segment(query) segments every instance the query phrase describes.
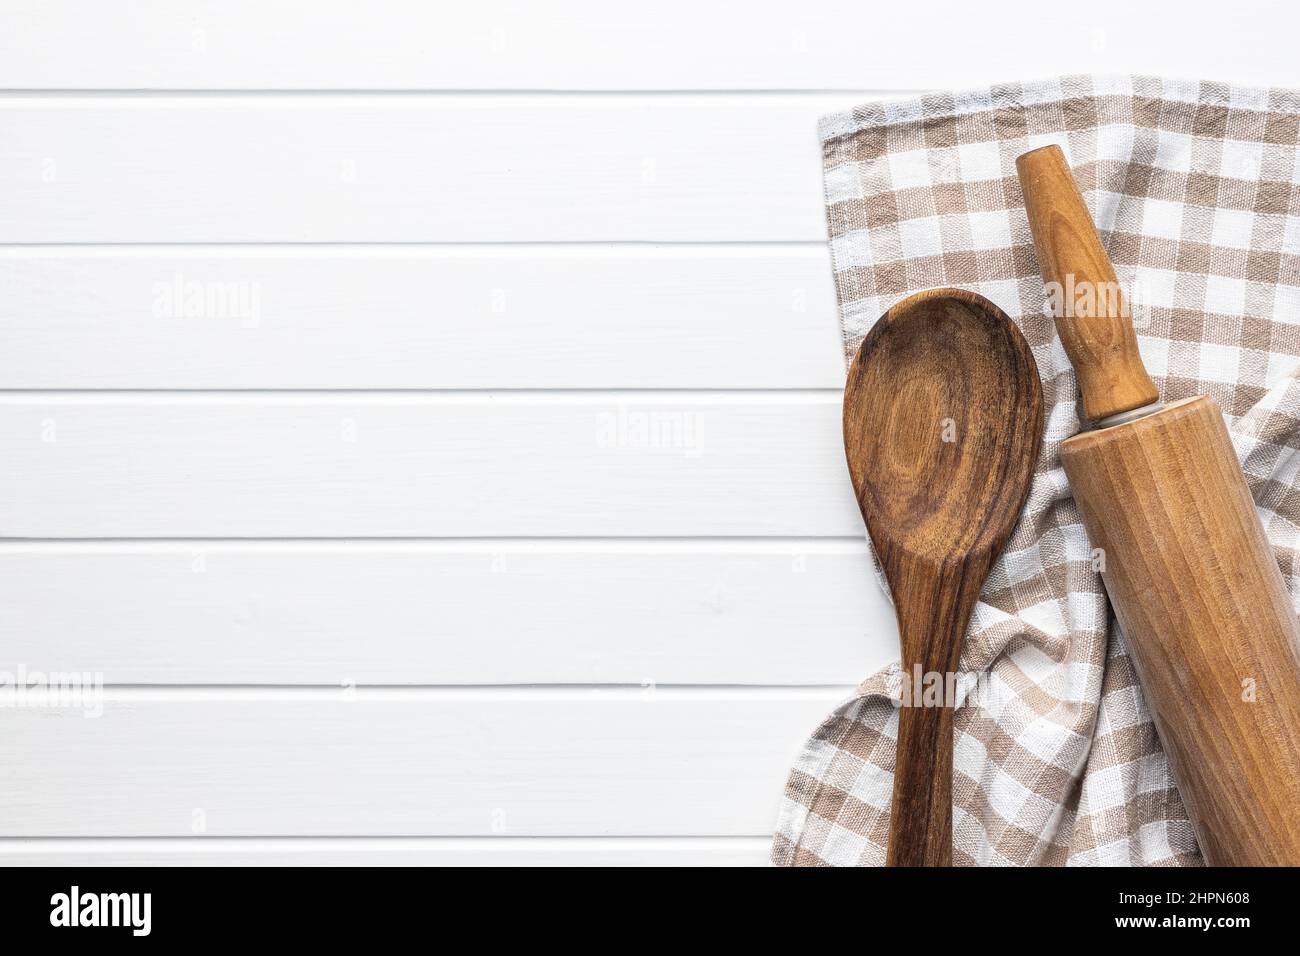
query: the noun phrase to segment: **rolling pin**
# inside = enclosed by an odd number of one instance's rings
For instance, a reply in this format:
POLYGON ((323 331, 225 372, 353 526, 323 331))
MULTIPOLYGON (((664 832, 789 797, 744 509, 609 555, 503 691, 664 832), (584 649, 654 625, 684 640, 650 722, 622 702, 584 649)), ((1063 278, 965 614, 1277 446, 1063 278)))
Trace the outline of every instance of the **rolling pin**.
POLYGON ((1300 636, 1284 581, 1270 549, 1217 402, 1205 395, 1163 405, 1142 363, 1130 314, 1112 267, 1060 148, 1052 145, 1018 157, 1017 168, 1050 309, 1078 379, 1084 415, 1094 427, 1062 442, 1061 459, 1173 774, 1207 864, 1223 866, 1300 865, 1300 636))

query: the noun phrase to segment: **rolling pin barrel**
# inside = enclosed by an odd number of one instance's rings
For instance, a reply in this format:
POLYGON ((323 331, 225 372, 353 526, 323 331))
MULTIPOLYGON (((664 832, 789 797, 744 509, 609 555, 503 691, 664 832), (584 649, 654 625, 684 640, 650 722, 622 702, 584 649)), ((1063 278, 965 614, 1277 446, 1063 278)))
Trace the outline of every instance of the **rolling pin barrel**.
POLYGON ((1205 858, 1212 865, 1300 865, 1300 661, 1293 609, 1239 467, 1218 405, 1199 396, 1129 423, 1080 434, 1062 443, 1062 460, 1158 732, 1205 858))
MULTIPOLYGON (((1300 637, 1284 581, 1270 550, 1217 403, 1200 396, 1066 439, 1060 455, 1171 768, 1207 863, 1214 865, 1300 865, 1300 637)), ((1017 160, 1029 219, 1050 303, 1055 287, 1115 280, 1113 271, 1060 150, 1049 146, 1017 160)), ((1155 403, 1158 396, 1141 363, 1127 305, 1112 295, 1091 314, 1058 312, 1056 326, 1078 375, 1086 418, 1103 419, 1155 403)))

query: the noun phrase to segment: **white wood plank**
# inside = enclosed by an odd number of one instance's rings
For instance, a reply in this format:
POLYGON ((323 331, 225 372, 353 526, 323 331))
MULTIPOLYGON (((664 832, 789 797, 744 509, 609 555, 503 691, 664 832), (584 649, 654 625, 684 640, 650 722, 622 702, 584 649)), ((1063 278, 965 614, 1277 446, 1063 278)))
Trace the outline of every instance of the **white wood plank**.
POLYGON ((785 94, 756 96, 549 95, 451 96, 77 96, 0 98, 0 242, 304 242, 751 241, 824 240, 826 234, 816 117, 826 110, 848 107, 852 97, 785 94))
POLYGON ((491 684, 495 683, 722 684, 853 684, 898 655, 893 611, 874 579, 865 542, 813 540, 762 542, 545 541, 324 543, 214 542, 0 544, 0 670, 99 672, 113 684, 491 684))
POLYGON ((69 866, 449 866, 605 866, 768 866, 771 842, 768 837, 548 838, 476 837, 448 838, 254 838, 234 839, 207 836, 183 838, 126 839, 0 839, 0 867, 69 866))
POLYGON ((1074 8, 1011 0, 990 8, 951 0, 916 3, 833 0, 796 4, 756 0, 739 9, 731 3, 666 0, 648 8, 584 0, 531 4, 499 0, 430 5, 416 0, 319 0, 269 4, 255 0, 153 0, 132 3, 129 16, 118 5, 67 0, 5 0, 6 28, 0 31, 0 84, 19 87, 344 88, 519 88, 634 89, 875 87, 901 89, 1086 71, 1203 74, 1211 63, 1217 76, 1300 86, 1289 38, 1295 31, 1294 13, 1285 5, 1243 0, 1230 10, 1201 0, 1182 3, 1173 17, 1165 5, 1096 0, 1082 23, 1074 8))
POLYGON ((762 835, 770 832, 789 766, 799 746, 845 691, 657 692, 584 690, 445 694, 338 692, 269 694, 189 691, 107 692, 98 718, 72 710, 19 708, 7 713, 0 739, 0 836, 191 836, 197 824, 208 834, 236 836, 428 835, 666 835, 762 835))
POLYGON ((389 388, 836 388, 844 383, 842 345, 827 248, 820 244, 783 246, 444 246, 258 247, 0 247, 0 381, 5 388, 274 389, 389 388))
POLYGON ((0 399, 0 535, 7 537, 141 537, 858 536, 863 530, 843 458, 839 392, 756 393, 174 393, 13 393, 0 399))

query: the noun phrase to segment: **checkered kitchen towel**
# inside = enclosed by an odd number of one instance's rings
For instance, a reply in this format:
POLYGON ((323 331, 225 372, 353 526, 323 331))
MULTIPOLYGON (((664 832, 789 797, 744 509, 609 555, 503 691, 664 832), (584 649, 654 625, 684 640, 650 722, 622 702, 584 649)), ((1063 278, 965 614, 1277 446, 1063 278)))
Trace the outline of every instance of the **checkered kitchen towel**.
MULTIPOLYGON (((876 319, 900 297, 931 286, 963 286, 989 297, 1017 322, 1033 348, 1044 383, 1048 427, 1025 515, 983 592, 963 652, 962 670, 987 675, 987 692, 963 704, 955 718, 954 861, 970 865, 1198 865, 1202 861, 1123 642, 1113 622, 1058 455, 1059 442, 1078 431, 1074 374, 1044 312, 1043 289, 1014 167, 1015 156, 1051 142, 1063 146, 1133 305, 1143 357, 1166 402, 1207 393, 1222 405, 1274 551, 1295 596, 1300 531, 1300 93, 1144 78, 1073 77, 863 107, 822 121, 826 199, 835 277, 848 358, 876 319)), ((899 678, 897 666, 871 677, 813 733, 790 776, 771 855, 777 864, 880 865, 886 853, 897 715, 889 697, 899 678)))

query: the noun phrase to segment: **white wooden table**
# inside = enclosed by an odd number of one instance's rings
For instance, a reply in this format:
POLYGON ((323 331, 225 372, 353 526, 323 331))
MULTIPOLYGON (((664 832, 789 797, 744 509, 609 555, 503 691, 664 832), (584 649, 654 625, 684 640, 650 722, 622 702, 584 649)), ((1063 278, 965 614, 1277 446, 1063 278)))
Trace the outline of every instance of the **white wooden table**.
POLYGON ((1100 0, 1088 20, 1036 3, 711 3, 505 2, 89 2, 0 3, 0 229, 0 670, 102 673, 102 714, 33 707, 0 709, 0 862, 762 863, 786 771, 800 742, 848 688, 896 654, 891 611, 873 581, 841 454, 838 419, 843 366, 825 238, 815 117, 874 97, 1067 72, 1145 72, 1300 87, 1293 15, 1271 4, 1151 6, 1100 0))

